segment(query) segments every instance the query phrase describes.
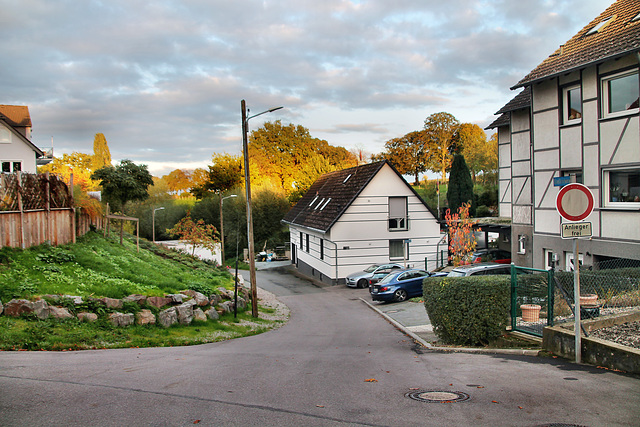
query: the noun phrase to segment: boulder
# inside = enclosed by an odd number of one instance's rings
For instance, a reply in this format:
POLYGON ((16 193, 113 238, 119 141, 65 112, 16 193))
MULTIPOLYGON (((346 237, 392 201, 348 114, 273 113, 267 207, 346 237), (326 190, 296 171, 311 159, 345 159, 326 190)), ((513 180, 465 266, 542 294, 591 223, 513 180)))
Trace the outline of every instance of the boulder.
POLYGON ((132 294, 122 299, 123 302, 135 302, 139 304, 139 305, 143 305, 146 301, 147 297, 144 295, 136 294, 132 294))
POLYGON ((126 327, 134 324, 134 315, 131 313, 126 313, 114 312, 109 315, 109 319, 114 326, 126 327))
POLYGON ((152 311, 147 309, 144 309, 137 313, 136 314, 136 319, 138 324, 141 325, 152 325, 156 323, 156 318, 152 311))
POLYGON ((207 317, 212 320, 217 320, 219 319, 219 315, 216 309, 214 308, 210 308, 204 312, 207 317))
POLYGON ((222 303, 218 306, 226 313, 233 313, 234 311, 234 305, 232 301, 226 301, 222 303))
POLYGON ((214 294, 210 296, 209 303, 212 306, 214 306, 220 303, 222 300, 221 296, 217 294, 214 294))
POLYGON ((238 297, 237 305, 238 309, 239 310, 243 310, 247 307, 247 303, 245 299, 241 297, 238 297))
POLYGON ((152 296, 154 297, 148 297, 146 301, 147 303, 148 304, 157 308, 161 308, 165 306, 170 305, 172 302, 172 298, 152 296))
POLYGON ((62 298, 64 298, 73 300, 74 305, 79 305, 83 303, 83 299, 81 296, 63 295, 62 298))
POLYGON ((27 300, 23 299, 13 299, 6 303, 4 308, 4 312, 6 316, 17 317, 24 313, 31 313, 34 311, 33 307, 33 303, 27 300))
POLYGON ((98 318, 97 314, 88 312, 82 312, 77 314, 78 319, 81 321, 90 322, 94 322, 98 320, 98 318))
POLYGON ((233 299, 233 292, 226 289, 227 288, 222 287, 218 287, 217 290, 221 297, 228 300, 233 299))
POLYGON ((197 306, 197 301, 194 299, 190 299, 186 301, 181 305, 187 305, 193 307, 197 306))
POLYGON ((201 293, 193 290, 188 290, 180 292, 182 293, 182 294, 190 296, 191 298, 195 300, 198 306, 205 306, 209 304, 209 301, 207 297, 201 293))
POLYGON ((162 311, 158 314, 157 320, 160 325, 164 327, 169 327, 174 324, 178 322, 177 312, 175 307, 171 307, 162 311))
POLYGON ((193 320, 204 322, 206 322, 208 319, 204 312, 200 308, 196 308, 193 310, 194 318, 193 320))
POLYGON ((34 301, 32 304, 33 313, 40 319, 44 320, 48 318, 50 314, 50 307, 46 301, 41 299, 34 301))
POLYGON ((167 298, 171 298, 173 303, 180 304, 182 304, 185 298, 185 295, 181 294, 170 294, 166 295, 167 298))
POLYGON ((189 325, 192 321, 194 317, 193 309, 193 305, 185 303, 175 307, 179 323, 183 325, 189 325))
POLYGON ((122 308, 122 301, 119 299, 109 298, 106 297, 98 299, 98 301, 104 304, 108 308, 113 308, 118 309, 122 308))
POLYGON ((61 319, 73 318, 74 317, 66 308, 54 306, 50 306, 49 309, 49 315, 54 318, 61 319))

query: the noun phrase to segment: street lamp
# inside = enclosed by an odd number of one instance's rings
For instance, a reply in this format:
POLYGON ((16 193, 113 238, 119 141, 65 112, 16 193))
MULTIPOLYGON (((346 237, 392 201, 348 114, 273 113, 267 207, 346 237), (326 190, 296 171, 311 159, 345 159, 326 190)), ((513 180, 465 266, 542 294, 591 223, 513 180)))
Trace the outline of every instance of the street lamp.
POLYGON ((221 264, 224 265, 224 242, 223 221, 223 202, 225 199, 238 197, 237 196, 236 194, 225 197, 222 197, 222 194, 220 194, 220 228, 221 250, 221 264))
POLYGON ((246 107, 244 98, 241 102, 242 123, 243 145, 244 167, 246 192, 247 214, 247 231, 250 272, 251 293, 252 307, 252 317, 258 317, 257 294, 257 289, 255 267, 255 257, 253 229, 251 201, 250 179, 249 168, 248 145, 248 121, 252 118, 284 108, 282 107, 276 107, 248 117, 249 110, 246 107))
POLYGON ((154 208, 152 215, 152 240, 154 244, 155 242, 155 212, 159 210, 163 210, 165 209, 164 207, 154 208))

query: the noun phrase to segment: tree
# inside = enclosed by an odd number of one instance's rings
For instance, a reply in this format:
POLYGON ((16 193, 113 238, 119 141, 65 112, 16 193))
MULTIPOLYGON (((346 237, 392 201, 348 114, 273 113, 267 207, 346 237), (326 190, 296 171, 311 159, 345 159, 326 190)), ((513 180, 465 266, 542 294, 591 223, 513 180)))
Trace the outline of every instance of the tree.
POLYGON ((473 230, 474 221, 471 220, 469 211, 470 203, 465 203, 457 209, 457 213, 452 214, 451 209, 447 209, 445 219, 448 228, 450 260, 455 267, 463 263, 475 249, 477 242, 473 230))
POLYGON ((191 193, 198 199, 203 199, 207 194, 216 193, 221 193, 229 190, 239 185, 243 182, 243 164, 242 157, 225 153, 221 154, 214 153, 212 156, 213 165, 209 165, 203 183, 192 186, 191 193))
POLYGON ((143 201, 149 197, 148 191, 148 187, 153 185, 153 179, 147 169, 147 165, 142 165, 138 166, 131 161, 124 159, 116 167, 112 166, 106 166, 95 171, 91 176, 92 179, 99 180, 103 190, 103 198, 112 205, 114 212, 118 210, 124 211, 127 202, 136 200, 143 201))
POLYGON ((475 214, 475 207, 473 191, 473 184, 470 173, 465 161, 464 156, 457 154, 454 157, 450 175, 449 184, 447 192, 447 197, 449 209, 456 211, 466 203, 470 203, 470 212, 472 216, 475 214))
POLYGON ((494 150, 492 142, 487 142, 486 134, 482 128, 476 124, 464 123, 459 128, 456 137, 457 152, 463 155, 472 175, 473 182, 476 183, 478 174, 483 173, 489 173, 497 168, 497 144, 494 150))
POLYGON ((171 172, 167 175, 165 175, 161 178, 165 181, 170 192, 174 194, 180 194, 190 189, 192 185, 191 180, 191 172, 188 170, 176 169, 171 172))
POLYGON ((74 186, 77 185, 84 191, 92 191, 98 189, 98 183, 91 180, 92 169, 90 169, 92 161, 92 155, 76 152, 69 154, 63 154, 62 158, 58 157, 54 158, 52 162, 38 168, 39 173, 44 173, 48 172, 56 175, 66 182, 70 184, 70 177, 72 173, 74 177, 74 186))
POLYGON ((167 233, 170 235, 178 236, 180 241, 192 245, 192 256, 195 255, 195 251, 196 247, 203 247, 214 253, 217 245, 215 244, 219 242, 218 232, 214 226, 210 224, 205 224, 204 220, 192 221, 190 211, 188 211, 185 217, 183 217, 172 229, 167 229, 167 233))
POLYGON ((107 143, 105 136, 101 133, 97 133, 94 138, 93 149, 94 155, 93 153, 91 164, 91 170, 95 171, 106 166, 111 166, 111 155, 107 143))
POLYGON ((425 121, 424 126, 427 158, 426 159, 428 169, 434 172, 441 174, 442 181, 446 181, 446 172, 450 167, 452 159, 452 153, 454 145, 454 137, 459 126, 459 121, 451 114, 444 112, 431 114, 425 121))
POLYGON ((403 175, 414 175, 414 185, 419 185, 419 174, 427 171, 427 156, 424 131, 415 131, 398 138, 391 139, 385 143, 385 152, 377 156, 374 156, 374 160, 387 160, 403 175))

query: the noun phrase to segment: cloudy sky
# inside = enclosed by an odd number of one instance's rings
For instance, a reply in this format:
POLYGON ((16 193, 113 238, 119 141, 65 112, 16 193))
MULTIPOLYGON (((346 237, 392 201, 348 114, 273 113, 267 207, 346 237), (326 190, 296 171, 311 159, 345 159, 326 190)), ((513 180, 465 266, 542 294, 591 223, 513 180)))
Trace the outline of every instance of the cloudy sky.
POLYGON ((516 94, 508 89, 614 1, 611 0, 152 0, 0 0, 0 104, 28 105, 33 123, 33 142, 41 148, 50 147, 52 138, 56 156, 74 151, 92 153, 94 134, 105 133, 114 161, 126 159, 145 164, 156 177, 178 168, 206 167, 213 152, 241 154, 241 99, 245 99, 252 115, 278 105, 286 108, 249 121, 253 130, 269 119, 308 127, 311 135, 348 149, 361 148, 373 153, 382 151, 385 141, 422 128, 427 115, 446 110, 462 121, 487 126, 494 118, 493 114, 516 94))

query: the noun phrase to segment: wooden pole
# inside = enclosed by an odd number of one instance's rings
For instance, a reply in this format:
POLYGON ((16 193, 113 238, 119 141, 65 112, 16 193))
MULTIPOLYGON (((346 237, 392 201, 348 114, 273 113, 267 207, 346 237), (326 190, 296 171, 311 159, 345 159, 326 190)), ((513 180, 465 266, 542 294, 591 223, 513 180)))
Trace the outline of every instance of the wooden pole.
POLYGON ((70 175, 70 186, 69 190, 70 194, 71 221, 71 225, 72 243, 76 243, 76 219, 74 202, 73 193, 74 177, 72 172, 70 175))
POLYGON ((16 180, 17 190, 18 204, 20 215, 20 225, 19 223, 20 231, 20 248, 25 249, 24 221, 24 213, 22 197, 21 172, 17 170, 16 175, 16 180))
POLYGON ((46 238, 50 243, 53 241, 52 234, 51 220, 50 209, 50 200, 51 196, 50 191, 50 175, 48 171, 45 174, 45 207, 45 225, 46 229, 45 232, 46 238))

